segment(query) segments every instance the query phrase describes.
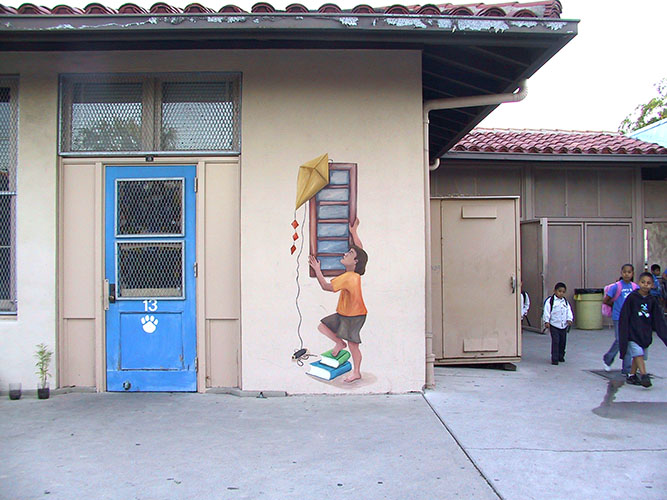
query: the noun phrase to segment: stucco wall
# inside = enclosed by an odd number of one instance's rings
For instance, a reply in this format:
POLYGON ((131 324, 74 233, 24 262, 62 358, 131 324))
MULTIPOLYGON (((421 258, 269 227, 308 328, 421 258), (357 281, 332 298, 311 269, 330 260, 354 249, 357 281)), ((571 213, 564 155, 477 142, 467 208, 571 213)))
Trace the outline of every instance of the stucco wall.
MULTIPOLYGON (((419 52, 361 51, 210 51, 206 52, 146 53, 2 54, 0 73, 20 75, 20 135, 18 183, 18 318, 0 323, 0 389, 10 381, 22 381, 25 387, 35 386, 31 353, 36 342, 56 343, 56 189, 57 77, 60 72, 242 71, 241 244, 241 388, 251 390, 285 390, 291 393, 408 391, 421 389, 424 381, 424 267, 420 57, 419 52), (351 388, 310 379, 289 357, 298 346, 295 273, 296 255, 289 255, 298 164, 326 152, 334 161, 358 163, 358 213, 361 220, 360 235, 371 258, 362 283, 369 316, 362 332, 364 381, 351 388)), ((306 347, 318 354, 330 345, 316 330, 319 318, 335 310, 337 295, 321 291, 316 281, 307 275, 307 245, 300 260, 301 292, 299 303, 303 316, 302 336, 306 347)))
MULTIPOLYGON (((16 254, 18 315, 0 318, 0 390, 7 390, 7 383, 20 382, 24 389, 36 388, 37 383, 33 355, 36 344, 43 342, 53 348, 55 343, 56 301, 55 287, 56 279, 56 187, 57 85, 57 75, 39 72, 33 65, 27 64, 19 90, 19 122, 20 134, 18 148, 19 165, 17 172, 17 209, 16 254), (42 126, 34 127, 27 125, 37 123, 42 126)), ((4 54, 0 66, 0 73, 17 73, 16 69, 6 67, 4 54)))

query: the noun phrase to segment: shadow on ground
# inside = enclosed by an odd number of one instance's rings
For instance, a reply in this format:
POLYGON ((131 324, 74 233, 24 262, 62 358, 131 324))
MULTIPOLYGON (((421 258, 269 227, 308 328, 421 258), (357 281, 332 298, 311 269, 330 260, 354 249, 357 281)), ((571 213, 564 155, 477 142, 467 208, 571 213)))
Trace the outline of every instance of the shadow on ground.
MULTIPOLYGON (((624 402, 614 403, 615 396, 619 388, 625 385, 625 381, 620 378, 609 379, 607 390, 602 402, 598 407, 592 410, 596 415, 604 418, 617 419, 625 419, 632 420, 639 423, 649 423, 658 424, 664 422, 665 415, 667 414, 667 402, 624 402)), ((638 387, 637 390, 646 390, 638 387)))

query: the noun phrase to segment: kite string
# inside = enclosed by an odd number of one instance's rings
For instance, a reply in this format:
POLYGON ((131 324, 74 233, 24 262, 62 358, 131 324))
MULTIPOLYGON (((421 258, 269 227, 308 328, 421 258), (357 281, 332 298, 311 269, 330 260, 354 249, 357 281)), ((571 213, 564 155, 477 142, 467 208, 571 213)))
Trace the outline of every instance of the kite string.
MULTIPOLYGON (((301 224, 301 238, 299 250, 296 260, 296 278, 297 292, 295 300, 296 309, 299 317, 299 320, 297 328, 297 334, 299 338, 300 342, 300 349, 303 348, 303 340, 301 336, 300 331, 303 320, 302 314, 300 310, 299 304, 299 300, 301 289, 299 279, 300 275, 299 270, 300 265, 299 261, 302 253, 304 242, 304 227, 306 215, 306 211, 304 208, 303 213, 303 218, 301 224)), ((295 221, 297 213, 295 209, 294 216, 295 221)))

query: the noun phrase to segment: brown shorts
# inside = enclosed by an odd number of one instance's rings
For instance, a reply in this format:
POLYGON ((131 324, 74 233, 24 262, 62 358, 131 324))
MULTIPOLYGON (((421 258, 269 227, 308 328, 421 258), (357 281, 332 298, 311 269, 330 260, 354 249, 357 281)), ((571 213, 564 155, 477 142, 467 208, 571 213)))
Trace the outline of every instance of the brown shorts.
POLYGON ((352 316, 343 316, 337 313, 321 318, 322 323, 335 333, 338 338, 360 344, 361 342, 360 335, 360 331, 366 320, 366 315, 352 316))

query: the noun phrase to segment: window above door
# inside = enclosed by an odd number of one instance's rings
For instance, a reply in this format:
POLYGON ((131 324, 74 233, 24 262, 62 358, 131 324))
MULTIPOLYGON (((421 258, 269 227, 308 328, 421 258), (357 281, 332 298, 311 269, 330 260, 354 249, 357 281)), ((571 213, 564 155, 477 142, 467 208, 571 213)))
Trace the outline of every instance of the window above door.
POLYGON ((74 74, 60 75, 60 98, 59 151, 61 155, 110 155, 170 153, 191 154, 199 153, 236 154, 240 153, 240 73, 155 73, 151 74, 74 74))

